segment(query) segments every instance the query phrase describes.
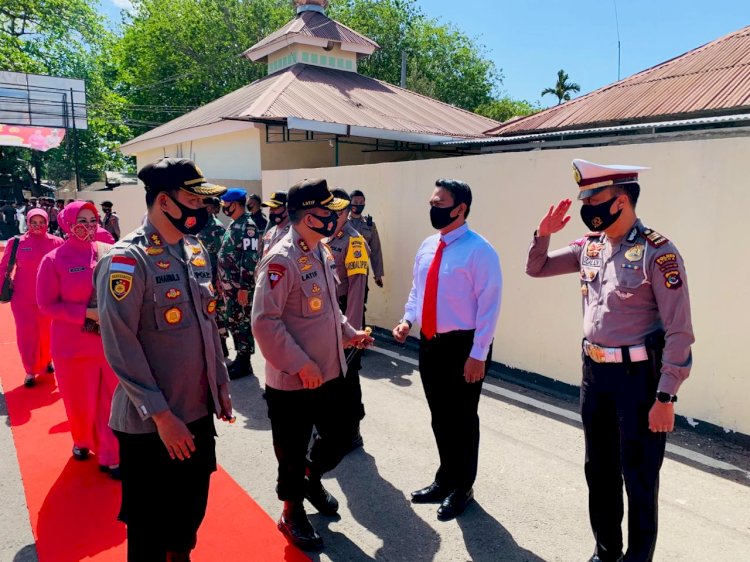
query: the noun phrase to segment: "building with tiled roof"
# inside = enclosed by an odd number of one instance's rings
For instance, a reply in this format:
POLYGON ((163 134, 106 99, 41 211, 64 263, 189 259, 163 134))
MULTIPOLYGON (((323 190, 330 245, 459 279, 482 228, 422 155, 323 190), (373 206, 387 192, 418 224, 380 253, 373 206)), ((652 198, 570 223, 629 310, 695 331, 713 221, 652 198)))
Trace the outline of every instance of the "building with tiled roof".
POLYGON ((443 142, 486 138, 485 131, 496 128, 498 122, 390 84, 357 73, 358 61, 379 49, 378 43, 327 17, 321 0, 299 0, 295 19, 242 53, 250 60, 267 64, 267 76, 124 143, 121 147, 123 153, 136 156, 138 167, 161 156, 186 156, 197 161, 207 176, 214 180, 257 188, 262 170, 357 164, 439 156, 445 153, 456 154, 456 149, 439 147, 443 142))
MULTIPOLYGON (((750 125, 750 25, 677 57, 580 97, 532 115, 506 122, 485 132, 498 138, 472 143, 476 146, 506 146, 543 144, 550 147, 562 142, 571 143, 591 139, 591 143, 601 142, 601 136, 621 142, 626 139, 643 140, 644 135, 654 137, 661 134, 698 133, 719 129, 725 132, 750 125)), ((449 140, 451 145, 460 143, 449 140)))

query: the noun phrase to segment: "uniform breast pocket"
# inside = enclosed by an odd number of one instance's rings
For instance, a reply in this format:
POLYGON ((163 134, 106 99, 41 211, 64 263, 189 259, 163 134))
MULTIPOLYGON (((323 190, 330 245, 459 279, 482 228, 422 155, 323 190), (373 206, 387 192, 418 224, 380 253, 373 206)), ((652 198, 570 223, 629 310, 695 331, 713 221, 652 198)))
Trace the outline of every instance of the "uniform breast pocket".
POLYGON ((616 288, 611 294, 609 300, 611 306, 621 308, 619 309, 630 307, 641 300, 637 295, 641 294, 646 281, 643 270, 630 267, 622 267, 622 264, 616 268, 616 288))
POLYGON ((190 296, 186 288, 181 285, 172 285, 168 286, 157 286, 155 297, 155 319, 156 325, 159 330, 176 330, 188 328, 192 325, 192 316, 190 313, 190 296))
POLYGON ((328 296, 323 290, 319 282, 308 282, 302 284, 302 312, 304 317, 314 317, 324 313, 326 309, 328 296))
POLYGON ((208 282, 209 283, 201 283, 200 286, 201 301, 204 314, 210 317, 215 316, 217 308, 217 299, 218 297, 212 283, 208 282))

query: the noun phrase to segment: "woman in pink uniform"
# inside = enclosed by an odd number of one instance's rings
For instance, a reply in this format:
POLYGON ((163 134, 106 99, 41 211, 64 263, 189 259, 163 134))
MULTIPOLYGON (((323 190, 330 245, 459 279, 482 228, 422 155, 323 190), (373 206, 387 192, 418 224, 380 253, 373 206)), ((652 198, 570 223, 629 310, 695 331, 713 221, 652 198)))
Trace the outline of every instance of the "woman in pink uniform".
POLYGON ((27 374, 24 383, 28 387, 35 385, 35 375, 53 371, 50 352, 50 319, 39 312, 36 297, 36 282, 39 265, 45 255, 62 244, 64 240, 48 233, 48 215, 44 210, 36 208, 29 211, 27 218, 29 228, 27 232, 16 239, 8 240, 0 264, 0 282, 5 278, 14 244, 18 244, 14 269, 11 276, 14 281, 14 291, 11 300, 11 307, 16 325, 17 343, 24 368, 27 374))
POLYGON ((96 264, 99 247, 94 241, 97 232, 98 214, 95 205, 82 201, 76 201, 66 206, 59 214, 58 223, 67 236, 64 244, 44 257, 39 268, 37 298, 40 309, 52 318, 51 349, 56 368, 56 376, 70 424, 74 444, 73 455, 77 460, 85 460, 92 448, 96 452, 101 470, 109 473, 115 478, 119 478, 119 451, 116 439, 108 425, 112 396, 117 383, 116 376, 105 359, 101 338, 97 333, 83 330, 86 320, 99 321, 96 308, 90 306, 93 289, 93 270, 96 264))

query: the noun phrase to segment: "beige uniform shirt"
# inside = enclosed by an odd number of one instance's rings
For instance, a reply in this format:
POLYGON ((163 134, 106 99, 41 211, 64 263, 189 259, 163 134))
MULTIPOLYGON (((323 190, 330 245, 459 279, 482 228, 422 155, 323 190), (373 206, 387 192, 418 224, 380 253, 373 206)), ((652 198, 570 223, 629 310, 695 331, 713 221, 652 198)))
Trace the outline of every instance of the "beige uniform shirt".
POLYGON ((662 328, 666 333, 666 343, 663 355, 663 364, 658 390, 675 395, 681 384, 689 375, 692 362, 691 346, 694 341, 686 273, 682 257, 669 240, 645 227, 638 220, 627 236, 618 241, 609 240, 604 234, 591 234, 572 243, 567 247, 548 254, 550 237, 535 237, 529 249, 526 272, 533 277, 544 277, 568 273, 578 273, 580 277, 585 337, 592 343, 607 347, 641 345, 648 334, 662 328))
POLYGON ((329 240, 328 244, 334 256, 339 283, 337 287, 337 297, 347 297, 345 314, 352 326, 356 329, 362 329, 362 321, 364 313, 364 304, 369 268, 369 248, 363 236, 355 230, 351 224, 347 222, 342 230, 329 240))
POLYGON ((384 273, 383 261, 381 244, 377 228, 375 224, 369 216, 363 216, 359 218, 355 218, 350 216, 349 221, 356 231, 360 233, 365 239, 370 250, 370 257, 373 274, 376 278, 383 277, 384 273))
POLYGON ((260 260, 267 255, 267 254, 274 245, 290 231, 290 223, 288 218, 279 225, 274 225, 269 227, 261 238, 259 245, 258 253, 260 260))
POLYGON ((312 360, 319 366, 325 382, 335 379, 346 370, 343 342, 354 336, 355 330, 340 311, 336 296, 336 276, 334 259, 329 248, 323 244, 310 249, 293 227, 270 251, 260 263, 252 311, 252 331, 266 361, 266 384, 272 388, 283 390, 299 390, 304 387, 298 374, 304 364, 312 360))
POLYGON ((127 433, 147 433, 157 431, 151 415, 169 409, 186 424, 209 414, 220 412, 217 387, 229 381, 215 321, 217 300, 213 283, 209 257, 196 237, 188 236, 175 245, 166 245, 149 222, 119 241, 97 265, 94 275, 97 292, 101 331, 106 357, 120 381, 113 398, 110 425, 113 429, 127 433))

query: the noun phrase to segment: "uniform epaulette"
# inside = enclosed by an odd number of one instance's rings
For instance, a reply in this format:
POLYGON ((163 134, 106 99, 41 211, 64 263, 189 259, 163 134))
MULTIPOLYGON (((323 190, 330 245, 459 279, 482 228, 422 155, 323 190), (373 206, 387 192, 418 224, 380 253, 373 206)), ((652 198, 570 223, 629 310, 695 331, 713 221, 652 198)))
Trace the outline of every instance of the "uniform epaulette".
POLYGON ((647 239, 650 245, 656 248, 660 247, 669 242, 669 240, 665 237, 659 233, 648 228, 644 228, 642 231, 643 236, 647 239))

